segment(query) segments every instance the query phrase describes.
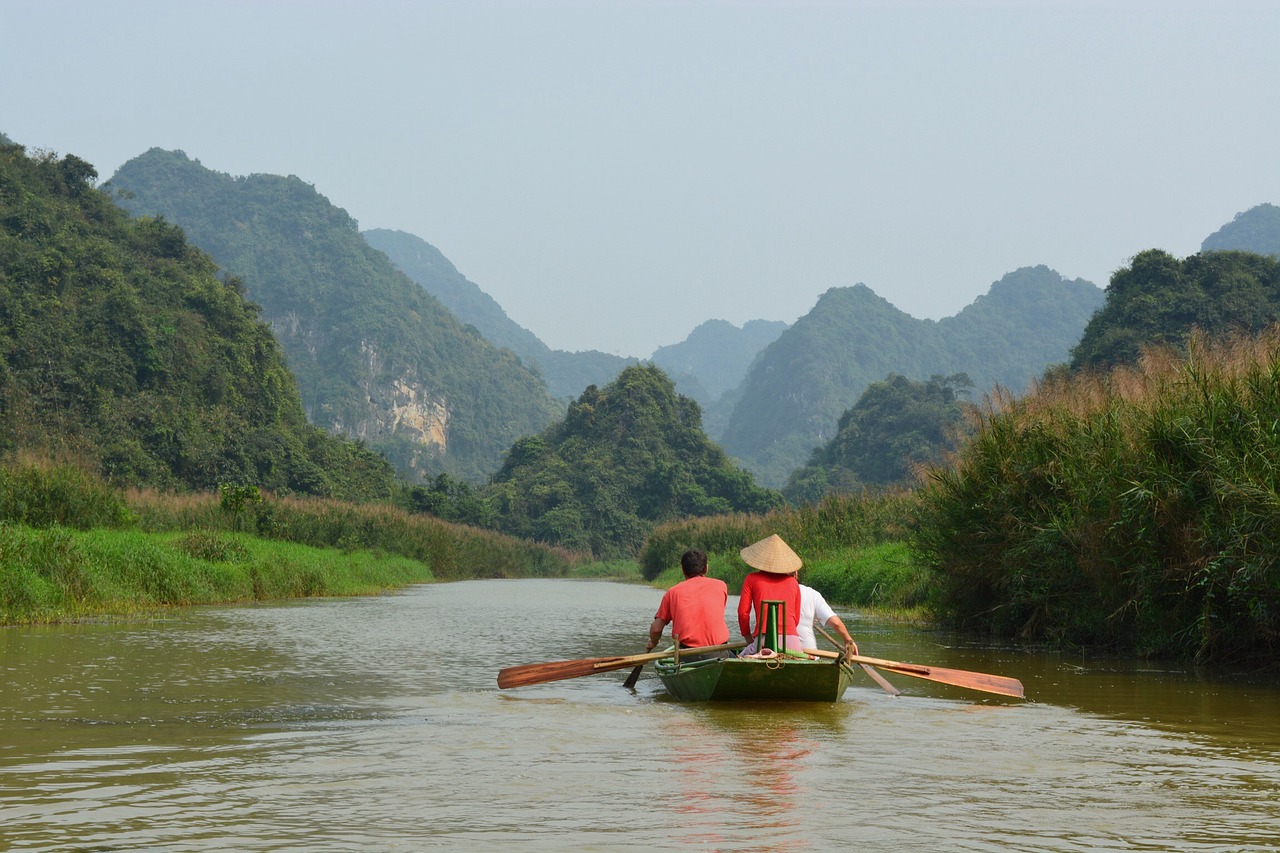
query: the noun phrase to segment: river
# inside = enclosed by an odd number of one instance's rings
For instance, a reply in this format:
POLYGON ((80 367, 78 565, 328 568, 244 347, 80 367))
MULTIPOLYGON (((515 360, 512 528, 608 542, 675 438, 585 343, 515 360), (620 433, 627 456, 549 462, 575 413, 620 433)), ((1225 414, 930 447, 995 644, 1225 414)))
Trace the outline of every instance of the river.
POLYGON ((841 611, 866 655, 1016 676, 1026 685, 1026 702, 889 674, 904 695, 894 698, 863 678, 836 704, 719 706, 671 702, 648 672, 632 692, 618 672, 505 691, 496 689, 496 671, 513 663, 641 652, 658 591, 607 582, 530 580, 423 585, 378 597, 174 611, 155 621, 0 629, 0 848, 17 851, 498 851, 824 851, 837 849, 948 851, 1240 851, 1280 849, 1280 689, 1276 681, 1120 661, 1018 652, 841 611))

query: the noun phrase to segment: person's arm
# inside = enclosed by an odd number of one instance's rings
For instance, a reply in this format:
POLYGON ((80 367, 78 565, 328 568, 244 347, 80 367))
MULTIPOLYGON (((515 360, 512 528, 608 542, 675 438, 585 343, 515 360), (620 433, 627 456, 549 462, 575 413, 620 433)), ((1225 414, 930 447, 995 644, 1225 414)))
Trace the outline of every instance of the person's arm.
POLYGON ((834 628, 844 642, 846 650, 851 654, 859 654, 858 648, 856 643, 840 618, 833 614, 826 622, 826 626, 834 628))
POLYGON ((750 617, 753 604, 753 595, 754 589, 749 575, 742 586, 737 612, 740 631, 743 638, 749 642, 754 638, 751 632, 750 617))
POLYGON ((651 651, 657 646, 661 639, 665 627, 669 621, 661 618, 655 618, 651 624, 649 631, 649 640, 645 651, 651 651))

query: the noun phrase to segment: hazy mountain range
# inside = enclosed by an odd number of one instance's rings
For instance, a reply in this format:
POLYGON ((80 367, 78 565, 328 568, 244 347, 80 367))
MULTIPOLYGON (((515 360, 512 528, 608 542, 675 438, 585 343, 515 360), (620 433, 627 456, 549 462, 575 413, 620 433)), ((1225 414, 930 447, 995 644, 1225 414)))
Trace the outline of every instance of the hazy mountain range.
MULTIPOLYGON (((597 352, 570 353, 551 349, 508 317, 502 307, 422 237, 379 228, 360 235, 352 219, 299 179, 260 175, 240 179, 207 170, 184 154, 153 149, 122 167, 110 184, 133 195, 121 201, 136 213, 161 214, 182 227, 226 269, 242 278, 282 341, 314 423, 371 441, 402 470, 422 476, 445 469, 478 481, 496 469, 515 438, 538 431, 589 385, 603 386, 634 360, 597 352)), ((1049 365, 1066 361, 1089 318, 1103 304, 1103 289, 1041 266, 1012 271, 957 315, 937 321, 916 319, 900 311, 865 285, 831 288, 795 325, 761 320, 739 326, 708 319, 683 342, 657 349, 650 360, 671 375, 680 391, 702 404, 706 432, 765 483, 777 486, 833 433, 836 422, 868 385, 894 373, 918 380, 964 372, 979 396, 997 383, 1018 393, 1049 365)), ((1255 215, 1233 223, 1237 236, 1262 216, 1255 215)), ((1232 240, 1229 226, 1214 238, 1232 240)))

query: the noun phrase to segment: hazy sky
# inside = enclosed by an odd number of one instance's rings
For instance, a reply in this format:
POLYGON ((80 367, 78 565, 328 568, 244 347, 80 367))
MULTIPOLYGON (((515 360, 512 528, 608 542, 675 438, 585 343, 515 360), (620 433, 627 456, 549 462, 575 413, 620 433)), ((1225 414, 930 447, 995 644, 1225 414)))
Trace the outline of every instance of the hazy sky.
POLYGON ((180 149, 217 172, 297 174, 366 227, 396 228, 425 238, 549 346, 647 356, 707 320, 798 319, 827 288, 863 283, 916 318, 951 316, 1017 267, 1040 264, 1101 285, 1141 249, 1163 248, 1181 257, 1238 213, 1263 202, 1280 203, 1280 2, 743 2, 245 2, 0 0, 0 129, 22 145, 84 157, 107 179, 124 162, 152 147, 180 149))

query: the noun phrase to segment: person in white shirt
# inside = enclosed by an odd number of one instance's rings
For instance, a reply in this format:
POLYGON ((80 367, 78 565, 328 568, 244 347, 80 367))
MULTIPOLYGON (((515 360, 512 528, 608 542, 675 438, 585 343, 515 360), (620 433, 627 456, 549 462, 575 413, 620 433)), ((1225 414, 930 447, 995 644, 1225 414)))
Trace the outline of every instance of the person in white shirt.
POLYGON ((843 641, 846 649, 851 654, 858 654, 858 647, 843 622, 835 613, 818 590, 800 583, 801 600, 800 617, 797 631, 802 641, 801 649, 818 649, 813 625, 816 618, 820 625, 833 628, 843 641))

